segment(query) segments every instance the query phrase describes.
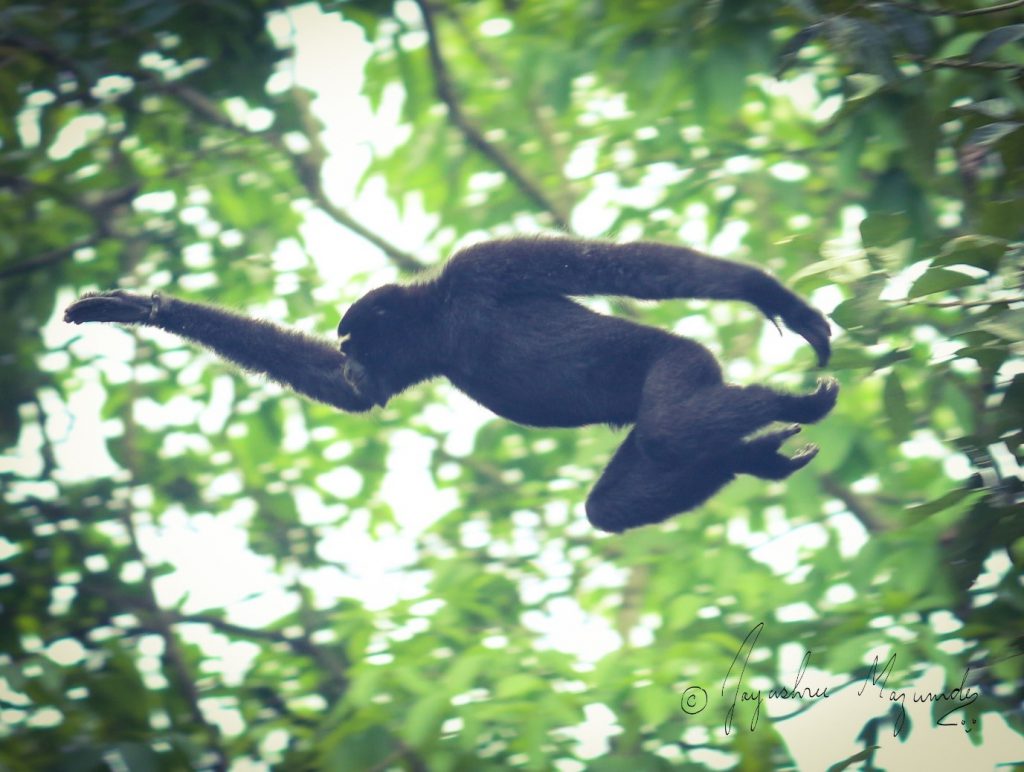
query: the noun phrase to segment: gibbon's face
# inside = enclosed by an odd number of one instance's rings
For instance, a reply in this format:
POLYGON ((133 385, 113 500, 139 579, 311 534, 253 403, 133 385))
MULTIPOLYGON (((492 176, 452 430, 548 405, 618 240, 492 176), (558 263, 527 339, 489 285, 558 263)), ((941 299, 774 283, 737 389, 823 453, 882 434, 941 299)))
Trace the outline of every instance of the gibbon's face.
POLYGON ((374 404, 383 405, 391 393, 389 373, 399 355, 399 348, 408 302, 402 287, 395 285, 386 285, 369 292, 350 307, 343 316, 338 326, 339 349, 346 358, 343 374, 347 383, 359 395, 372 400, 374 404))
POLYGON ((395 337, 396 330, 403 323, 402 314, 406 299, 402 288, 396 285, 386 285, 369 292, 350 307, 343 316, 337 328, 340 351, 359 360, 365 365, 378 358, 375 354, 386 352, 388 339, 395 337))

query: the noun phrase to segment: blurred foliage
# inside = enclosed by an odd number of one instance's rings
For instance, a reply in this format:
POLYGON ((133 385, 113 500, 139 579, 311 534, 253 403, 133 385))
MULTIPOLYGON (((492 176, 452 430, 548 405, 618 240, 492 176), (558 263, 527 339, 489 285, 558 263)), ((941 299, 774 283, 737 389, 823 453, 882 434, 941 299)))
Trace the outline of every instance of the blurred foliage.
MULTIPOLYGON (((43 333, 64 302, 86 288, 156 286, 236 307, 275 308, 285 318, 330 331, 349 296, 318 303, 312 262, 278 263, 274 251, 301 236, 302 213, 319 209, 410 273, 427 261, 402 251, 337 205, 320 185, 324 151, 306 91, 270 83, 289 57, 266 28, 289 2, 144 0, 0 4, 0 414, 0 769, 220 769, 259 761, 284 769, 582 769, 574 732, 596 704, 609 708, 617 729, 588 770, 696 768, 708 754, 748 770, 785 765, 790 750, 766 716, 757 731, 723 735, 724 700, 697 716, 682 715, 678 698, 689 683, 719 683, 752 625, 767 620, 751 670, 778 684, 784 643, 814 650, 818 668, 862 680, 873 647, 899 646, 901 683, 927 664, 940 664, 953 684, 970 662, 975 716, 994 712, 1024 731, 1022 444, 1024 437, 1024 49, 1019 4, 856 2, 845 0, 535 0, 323 2, 373 42, 363 93, 378 107, 398 85, 406 140, 374 158, 364 180, 382 180, 399 207, 415 198, 438 223, 421 254, 440 254, 466 237, 550 228, 697 243, 764 265, 803 293, 836 300, 834 370, 844 384, 837 412, 805 433, 823 447, 813 465, 783 485, 741 479, 696 513, 610 539, 587 528, 580 505, 619 438, 601 426, 574 432, 529 430, 496 420, 482 425, 470 454, 454 452, 423 410, 450 397, 446 388, 420 387, 371 418, 347 416, 279 393, 161 336, 127 332, 131 368, 43 333), (390 459, 412 431, 431 446, 433 480, 456 504, 423 532, 403 571, 421 593, 376 605, 318 595, 317 582, 350 575, 349 565, 321 547, 333 533, 396 540, 390 459), (146 552, 172 524, 212 529, 215 516, 245 525, 249 547, 279 580, 291 611, 262 627, 160 590, 176 568, 146 552), (63 453, 76 393, 100 385, 106 401, 92 454, 111 454, 117 473, 83 480, 63 453), (604 624, 619 643, 592 666, 549 644, 546 629, 604 624), (774 561, 763 547, 798 533, 808 536, 791 566, 774 561), (357 475, 353 491, 327 482, 338 468, 357 475), (226 395, 228 417, 216 417, 212 394, 226 395), (247 661, 241 677, 224 663, 247 661)), ((798 387, 811 379, 809 350, 780 365, 759 356, 761 335, 775 335, 751 309, 683 302, 627 305, 612 308, 699 335, 747 378, 798 387)), ((859 736, 865 751, 839 765, 872 760, 875 722, 859 736)))

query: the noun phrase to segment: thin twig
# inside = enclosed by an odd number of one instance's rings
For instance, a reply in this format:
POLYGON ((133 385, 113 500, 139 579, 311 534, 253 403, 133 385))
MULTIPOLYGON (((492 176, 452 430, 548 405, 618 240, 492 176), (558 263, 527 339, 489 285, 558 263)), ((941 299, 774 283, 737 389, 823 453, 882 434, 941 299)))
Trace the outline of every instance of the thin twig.
POLYGON ((1024 6, 1024 0, 1012 0, 1012 1, 997 5, 974 9, 960 11, 943 9, 924 8, 917 4, 892 1, 891 5, 913 12, 936 17, 945 16, 964 18, 1007 11, 1024 6))
MULTIPOLYGON (((969 308, 1017 303, 1024 302, 1024 297, 1018 297, 1014 298, 997 298, 967 302, 967 301, 934 301, 922 303, 927 307, 942 308, 969 308)), ((908 301, 906 305, 919 305, 912 301, 908 301)))
POLYGON ((925 69, 934 69, 938 68, 995 71, 1024 70, 1024 66, 1019 64, 987 61, 981 61, 973 62, 965 58, 951 58, 932 60, 920 55, 906 55, 906 58, 920 65, 925 69))
POLYGON ((962 18, 1006 11, 1021 7, 1024 7, 1024 0, 1013 0, 1013 1, 994 6, 962 11, 957 11, 949 12, 950 15, 956 16, 962 18))

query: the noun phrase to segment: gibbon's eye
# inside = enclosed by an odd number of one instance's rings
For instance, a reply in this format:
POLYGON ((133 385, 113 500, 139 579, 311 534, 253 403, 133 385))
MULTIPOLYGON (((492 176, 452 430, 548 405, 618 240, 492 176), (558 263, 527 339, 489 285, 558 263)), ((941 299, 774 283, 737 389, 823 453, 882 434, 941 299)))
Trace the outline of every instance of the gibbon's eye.
POLYGON ((373 309, 374 315, 378 317, 385 317, 388 313, 386 308, 382 307, 377 307, 373 309))

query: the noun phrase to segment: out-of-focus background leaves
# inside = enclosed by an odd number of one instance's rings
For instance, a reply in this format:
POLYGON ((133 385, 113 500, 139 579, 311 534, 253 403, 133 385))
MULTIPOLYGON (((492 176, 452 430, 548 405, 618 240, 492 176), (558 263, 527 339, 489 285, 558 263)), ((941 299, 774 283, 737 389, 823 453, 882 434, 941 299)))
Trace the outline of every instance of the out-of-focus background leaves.
MULTIPOLYGON (((814 666, 848 682, 866 678, 870 652, 900 652, 889 686, 905 684, 932 665, 955 687, 967 666, 978 700, 953 718, 979 722, 970 739, 983 746, 996 726, 1024 731, 1022 447, 1024 352, 1024 4, 745 0, 323 1, 324 17, 371 46, 363 75, 345 70, 346 41, 322 42, 324 67, 338 61, 338 88, 362 76, 361 91, 397 140, 364 144, 363 192, 387 197, 424 235, 372 227, 356 199, 334 194, 314 94, 295 85, 290 60, 297 5, 262 0, 49 2, 0 4, 0 594, 0 769, 547 769, 774 768, 792 763, 799 751, 765 707, 755 733, 741 705, 731 735, 722 730, 729 704, 717 691, 748 631, 766 621, 745 679, 767 685, 793 681, 787 647, 814 651, 814 666), (831 369, 844 385, 837 411, 804 435, 823 446, 814 464, 782 485, 743 478, 702 508, 663 525, 605 538, 586 526, 580 503, 621 436, 601 426, 578 431, 531 430, 488 419, 453 441, 464 404, 445 384, 421 385, 372 416, 346 416, 281 393, 159 333, 61 326, 61 307, 81 291, 118 286, 171 291, 330 333, 341 311, 376 277, 356 256, 367 252, 394 275, 415 275, 467 240, 542 229, 687 243, 762 265, 831 313, 836 334, 831 369), (326 284, 305 224, 313 220, 348 236, 329 258, 348 280, 326 284), (413 476, 443 504, 415 528, 397 502, 413 476), (233 599, 216 592, 242 569, 238 553, 270 579, 233 599), (709 708, 692 717, 680 711, 679 695, 691 683, 708 685, 709 708), (405 549, 369 587, 359 551, 389 554, 405 549)), ((720 353, 734 379, 802 389, 814 381, 812 352, 738 304, 650 303, 599 306, 697 337, 720 353)), ((836 730, 849 736, 828 762, 869 763, 890 728, 879 720, 836 730)))

